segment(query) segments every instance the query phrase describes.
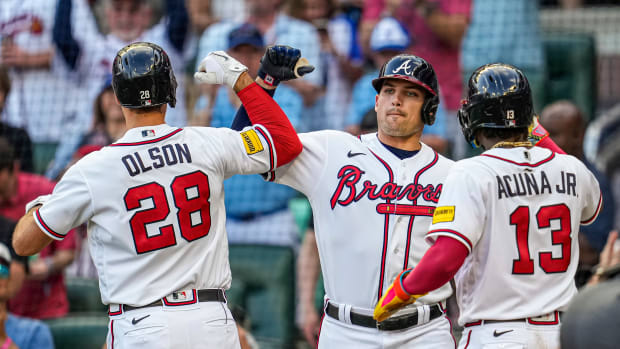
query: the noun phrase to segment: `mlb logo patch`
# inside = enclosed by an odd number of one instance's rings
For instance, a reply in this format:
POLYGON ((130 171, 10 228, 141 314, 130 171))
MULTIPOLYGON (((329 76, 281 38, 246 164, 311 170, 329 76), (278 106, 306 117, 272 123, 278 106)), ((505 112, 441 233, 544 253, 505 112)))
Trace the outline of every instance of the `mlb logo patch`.
POLYGON ((155 131, 153 130, 143 130, 142 133, 142 137, 150 137, 155 136, 155 131))

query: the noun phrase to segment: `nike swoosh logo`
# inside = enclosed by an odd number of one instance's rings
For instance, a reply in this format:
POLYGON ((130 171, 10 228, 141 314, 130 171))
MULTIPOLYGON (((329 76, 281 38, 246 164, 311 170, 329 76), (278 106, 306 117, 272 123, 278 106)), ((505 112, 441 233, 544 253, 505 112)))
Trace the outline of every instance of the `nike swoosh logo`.
POLYGON ((145 316, 144 316, 138 319, 134 318, 132 320, 132 325, 135 325, 146 318, 150 316, 150 314, 145 316))
POLYGON ((367 155, 364 153, 354 153, 350 150, 347 154, 348 157, 351 158, 355 156, 362 155, 367 155))
POLYGON ((496 330, 494 330, 493 335, 494 337, 498 337, 506 333, 514 331, 512 330, 508 330, 499 332, 496 330))

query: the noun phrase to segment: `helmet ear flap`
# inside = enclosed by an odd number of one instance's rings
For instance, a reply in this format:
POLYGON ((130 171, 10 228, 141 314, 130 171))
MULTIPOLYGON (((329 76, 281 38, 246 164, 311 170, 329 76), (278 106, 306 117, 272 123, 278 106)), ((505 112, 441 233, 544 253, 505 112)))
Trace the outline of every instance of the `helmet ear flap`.
POLYGON ((435 95, 429 95, 425 100, 422 107, 421 113, 423 124, 430 125, 434 124, 439 103, 439 98, 435 95))

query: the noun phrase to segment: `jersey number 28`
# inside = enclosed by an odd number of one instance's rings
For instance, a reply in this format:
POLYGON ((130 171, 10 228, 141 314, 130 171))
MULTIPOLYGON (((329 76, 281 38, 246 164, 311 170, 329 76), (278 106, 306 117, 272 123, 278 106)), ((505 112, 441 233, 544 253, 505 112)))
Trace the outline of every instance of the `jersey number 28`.
MULTIPOLYGON (((141 207, 140 200, 152 199, 154 207, 135 212, 130 221, 136 252, 140 254, 176 245, 176 237, 172 224, 159 227, 159 235, 148 236, 146 226, 166 219, 170 213, 170 208, 164 186, 155 182, 131 188, 125 194, 124 201, 128 211, 141 207)), ((209 198, 210 192, 207 175, 200 171, 175 177, 170 186, 174 200, 174 204, 177 209, 177 218, 181 236, 188 241, 192 241, 207 235, 210 229, 211 223, 209 198)))
MULTIPOLYGON (((566 271, 571 261, 571 227, 570 210, 565 204, 559 204, 558 205, 546 206, 540 208, 536 214, 536 221, 538 229, 550 228, 552 220, 559 220, 559 229, 555 230, 551 230, 551 240, 553 245, 561 245, 561 256, 553 259, 552 252, 548 251, 544 252, 539 252, 539 263, 541 268, 547 273, 558 273, 566 271)), ((519 257, 513 261, 513 274, 534 274, 534 263, 530 256, 529 243, 528 243, 530 220, 530 208, 526 206, 519 206, 510 216, 510 224, 515 226, 516 234, 516 240, 519 257)))

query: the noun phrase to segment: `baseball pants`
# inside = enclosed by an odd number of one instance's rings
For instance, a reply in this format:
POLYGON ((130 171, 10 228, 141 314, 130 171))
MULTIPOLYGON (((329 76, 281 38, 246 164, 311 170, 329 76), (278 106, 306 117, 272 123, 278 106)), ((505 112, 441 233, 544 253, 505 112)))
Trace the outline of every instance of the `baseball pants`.
POLYGON ((381 331, 377 329, 364 327, 346 323, 327 316, 324 317, 322 322, 318 345, 318 349, 346 348, 357 349, 368 349, 427 348, 431 349, 444 348, 456 348, 456 343, 451 331, 451 325, 446 315, 443 315, 427 323, 401 330, 391 331, 381 331))
POLYGON ((110 316, 109 328, 107 339, 107 349, 113 349, 146 348, 151 349, 193 349, 204 348, 241 349, 236 325, 226 304, 222 302, 199 302, 194 304, 184 305, 146 307, 124 312, 118 315, 110 316))
POLYGON ((544 325, 534 325, 524 322, 501 322, 477 325, 465 328, 459 343, 459 349, 472 349, 476 348, 487 349, 522 349, 526 348, 533 349, 559 349, 560 324, 544 325))

